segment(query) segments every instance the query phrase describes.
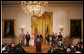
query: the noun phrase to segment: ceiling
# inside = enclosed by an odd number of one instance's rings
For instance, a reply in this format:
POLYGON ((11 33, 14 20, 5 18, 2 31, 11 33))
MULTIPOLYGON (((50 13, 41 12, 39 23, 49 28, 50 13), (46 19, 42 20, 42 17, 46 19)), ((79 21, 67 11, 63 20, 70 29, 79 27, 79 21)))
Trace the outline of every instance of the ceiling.
MULTIPOLYGON (((48 1, 49 4, 83 4, 83 1, 48 1)), ((22 1, 2 1, 2 5, 20 5, 20 2, 22 1)))

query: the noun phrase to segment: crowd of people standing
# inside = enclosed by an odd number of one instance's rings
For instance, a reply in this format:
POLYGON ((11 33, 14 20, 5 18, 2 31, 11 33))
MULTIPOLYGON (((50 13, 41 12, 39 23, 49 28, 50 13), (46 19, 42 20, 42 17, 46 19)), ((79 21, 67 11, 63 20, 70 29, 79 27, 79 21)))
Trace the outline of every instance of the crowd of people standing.
POLYGON ((52 35, 51 34, 50 36, 48 32, 45 37, 49 45, 49 43, 50 43, 55 46, 61 46, 62 42, 62 35, 60 31, 58 36, 56 32, 54 35, 54 31, 52 35))
MULTIPOLYGON (((28 31, 25 35, 23 32, 20 36, 21 36, 21 44, 24 45, 25 43, 25 39, 26 41, 26 46, 29 46, 29 42, 31 42, 30 46, 31 45, 34 46, 35 39, 39 37, 40 35, 41 37, 40 38, 44 39, 43 38, 42 35, 40 33, 38 34, 35 33, 35 35, 33 34, 31 34, 31 37, 28 31)), ((51 43, 56 46, 59 46, 57 45, 61 46, 62 40, 62 35, 60 31, 58 36, 56 32, 54 35, 54 31, 52 35, 51 35, 48 33, 46 33, 45 38, 47 40, 48 44, 51 43)))

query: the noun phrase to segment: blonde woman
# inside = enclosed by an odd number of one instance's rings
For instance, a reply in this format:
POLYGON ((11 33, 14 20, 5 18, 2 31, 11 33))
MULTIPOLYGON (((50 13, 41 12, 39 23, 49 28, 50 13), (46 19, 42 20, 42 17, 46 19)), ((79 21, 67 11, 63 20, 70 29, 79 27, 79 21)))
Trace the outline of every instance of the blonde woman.
POLYGON ((34 46, 34 40, 35 38, 33 33, 30 38, 31 40, 31 45, 34 46))

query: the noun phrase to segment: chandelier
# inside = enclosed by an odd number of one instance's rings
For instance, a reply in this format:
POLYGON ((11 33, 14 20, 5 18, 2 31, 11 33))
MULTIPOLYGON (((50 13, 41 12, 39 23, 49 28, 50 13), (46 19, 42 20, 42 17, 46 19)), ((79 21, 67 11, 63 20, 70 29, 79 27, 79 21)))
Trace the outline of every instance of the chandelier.
POLYGON ((21 6, 22 8, 28 15, 33 16, 39 17, 43 15, 42 14, 45 12, 45 8, 48 4, 48 2, 47 1, 21 1, 21 6))

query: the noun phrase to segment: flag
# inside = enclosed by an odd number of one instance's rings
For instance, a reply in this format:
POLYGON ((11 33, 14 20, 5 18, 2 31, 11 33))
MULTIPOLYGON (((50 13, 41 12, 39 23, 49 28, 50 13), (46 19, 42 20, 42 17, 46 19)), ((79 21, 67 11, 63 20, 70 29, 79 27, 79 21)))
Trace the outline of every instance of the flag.
POLYGON ((35 34, 37 34, 37 28, 35 28, 35 34))
POLYGON ((47 34, 49 32, 48 29, 48 25, 47 28, 47 34))

